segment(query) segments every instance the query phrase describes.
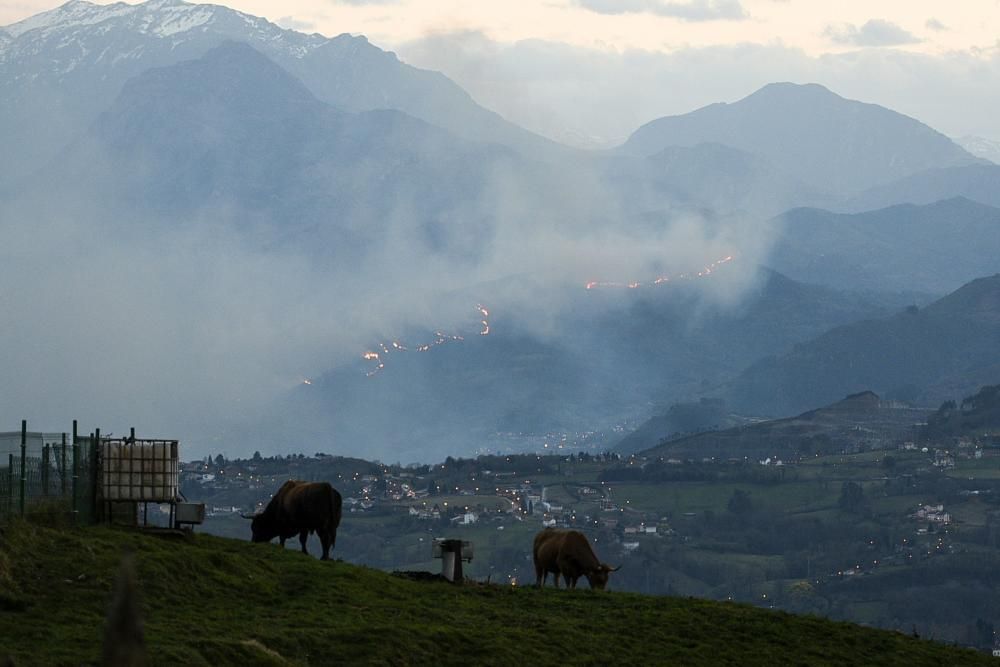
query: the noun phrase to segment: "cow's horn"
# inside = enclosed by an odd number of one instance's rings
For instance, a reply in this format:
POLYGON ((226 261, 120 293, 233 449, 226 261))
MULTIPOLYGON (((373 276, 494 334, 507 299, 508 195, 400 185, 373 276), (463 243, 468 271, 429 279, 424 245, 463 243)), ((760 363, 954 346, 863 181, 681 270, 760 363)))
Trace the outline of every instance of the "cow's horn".
POLYGON ((254 519, 257 515, 258 514, 253 514, 241 513, 240 516, 245 519, 250 519, 250 520, 254 519))
POLYGON ((621 569, 622 566, 620 565, 616 567, 612 567, 606 564, 604 564, 604 566, 607 570, 609 572, 615 572, 621 569))

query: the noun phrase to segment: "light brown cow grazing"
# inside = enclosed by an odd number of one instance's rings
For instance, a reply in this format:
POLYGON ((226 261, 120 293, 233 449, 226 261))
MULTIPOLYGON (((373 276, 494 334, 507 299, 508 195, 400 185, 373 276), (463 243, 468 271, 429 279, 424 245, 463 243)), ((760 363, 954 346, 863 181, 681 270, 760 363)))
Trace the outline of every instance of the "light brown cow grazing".
POLYGON ((554 573, 554 585, 558 588, 560 574, 564 577, 568 588, 573 589, 581 576, 585 576, 593 589, 603 590, 607 584, 609 573, 619 570, 621 566, 614 568, 599 561, 588 540, 581 532, 573 530, 559 530, 552 528, 547 528, 537 534, 534 540, 533 555, 538 587, 542 587, 549 572, 554 573))

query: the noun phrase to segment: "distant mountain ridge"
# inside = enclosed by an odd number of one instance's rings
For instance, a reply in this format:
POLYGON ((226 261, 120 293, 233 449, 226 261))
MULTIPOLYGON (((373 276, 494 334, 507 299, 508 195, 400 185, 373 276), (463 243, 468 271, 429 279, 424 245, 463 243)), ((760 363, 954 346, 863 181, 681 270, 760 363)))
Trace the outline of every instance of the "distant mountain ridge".
POLYGON ((839 396, 869 390, 892 399, 901 399, 934 408, 944 400, 972 393, 982 386, 995 383, 1000 374, 997 350, 1000 345, 1000 278, 999 274, 975 280, 924 308, 911 307, 888 318, 866 320, 835 328, 812 340, 801 343, 785 354, 765 358, 751 366, 725 388, 722 394, 733 409, 747 413, 779 416, 798 413, 813 406, 829 403, 839 396))
POLYGON ((190 4, 179 0, 153 0, 135 5, 122 4, 97 5, 81 0, 73 0, 57 8, 5 27, 0 48, 0 126, 0 142, 15 159, 5 160, 0 168, 0 184, 41 166, 96 118, 117 95, 125 81, 147 69, 199 57, 225 40, 245 41, 300 78, 313 93, 323 101, 349 111, 397 109, 433 124, 446 125, 450 131, 463 137, 509 145, 537 157, 572 151, 503 120, 500 116, 477 105, 467 93, 440 73, 423 70, 401 63, 395 55, 371 45, 366 38, 343 35, 332 38, 280 28, 267 20, 217 5, 190 4))
POLYGON ((959 197, 922 205, 902 204, 855 214, 842 214, 807 208, 793 209, 771 221, 769 225, 776 242, 768 261, 773 268, 798 280, 847 289, 893 291, 911 290, 934 294, 945 294, 975 278, 1000 271, 1000 209, 959 197))
POLYGON ((653 155, 669 146, 690 146, 706 142, 715 142, 763 156, 785 172, 833 195, 843 196, 898 179, 928 168, 975 164, 978 160, 947 137, 918 121, 880 106, 845 99, 816 84, 773 83, 732 104, 716 103, 686 114, 654 120, 636 130, 620 149, 627 153, 653 155))
POLYGON ((244 42, 225 42, 199 58, 149 70, 129 80, 108 111, 100 114, 87 133, 50 166, 53 185, 37 195, 41 201, 59 191, 59 200, 102 202, 109 213, 94 215, 95 220, 139 217, 149 226, 203 218, 236 220, 249 232, 258 226, 273 243, 280 238, 327 260, 360 262, 392 224, 394 233, 409 235, 416 247, 425 242, 427 252, 450 255, 455 262, 477 254, 481 239, 490 236, 491 213, 497 206, 488 182, 493 170, 504 170, 514 163, 523 174, 531 170, 513 150, 497 145, 468 142, 428 123, 391 109, 350 114, 322 102, 299 80, 244 42), (392 216, 393 207, 407 205, 408 217, 392 216))
POLYGON ((1000 207, 1000 164, 980 164, 928 169, 887 184, 871 188, 847 200, 840 209, 849 212, 862 212, 903 203, 924 205, 947 199, 961 197, 994 207, 1000 207))
POLYGON ((627 214, 660 219, 678 207, 714 214, 767 218, 796 205, 832 208, 842 196, 925 169, 978 161, 945 137, 912 119, 879 107, 846 100, 817 85, 771 84, 737 103, 712 105, 686 115, 656 120, 637 130, 617 155, 569 148, 520 128, 479 105, 457 85, 439 73, 411 67, 362 37, 344 34, 331 38, 284 29, 266 20, 217 5, 190 4, 179 0, 152 0, 138 4, 97 5, 79 0, 2 28, 0 38, 0 143, 11 158, 0 163, 0 195, 29 183, 39 169, 88 127, 118 94, 126 81, 147 69, 198 58, 226 40, 246 42, 300 80, 320 100, 346 112, 394 109, 442 128, 463 139, 506 146, 533 160, 587 169, 625 193, 627 214))

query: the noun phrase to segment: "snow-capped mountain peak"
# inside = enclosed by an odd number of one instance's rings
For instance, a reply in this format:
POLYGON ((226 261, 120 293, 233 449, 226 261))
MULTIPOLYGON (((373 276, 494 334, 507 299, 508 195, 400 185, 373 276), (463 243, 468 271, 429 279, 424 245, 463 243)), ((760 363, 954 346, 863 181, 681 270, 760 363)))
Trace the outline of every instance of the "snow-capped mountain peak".
POLYGON ((99 5, 81 0, 72 0, 51 10, 35 15, 4 28, 11 37, 16 38, 30 31, 59 29, 69 25, 81 26, 95 25, 116 17, 130 14, 135 12, 138 6, 121 3, 116 3, 112 5, 99 5))
POLYGON ((44 43, 57 39, 59 47, 74 47, 124 29, 134 35, 144 35, 175 41, 195 34, 213 31, 227 35, 261 40, 293 57, 301 57, 328 39, 318 34, 308 35, 284 29, 262 18, 249 15, 219 5, 190 3, 182 0, 153 0, 133 5, 120 2, 108 5, 100 5, 82 0, 72 0, 63 5, 0 29, 0 62, 11 57, 2 57, 5 51, 17 49, 19 38, 29 39, 32 43, 21 45, 21 49, 30 52, 36 51, 44 43))
POLYGON ((146 71, 197 59, 227 41, 245 43, 303 82, 319 100, 345 111, 396 109, 471 139, 509 145, 544 156, 556 147, 477 105, 468 94, 441 74, 411 67, 363 38, 344 34, 332 38, 283 28, 269 21, 219 5, 171 0, 150 0, 144 3, 99 5, 83 0, 73 0, 61 6, 0 29, 0 145, 19 159, 0 161, 0 186, 46 163, 104 111, 120 93, 126 81, 146 71))

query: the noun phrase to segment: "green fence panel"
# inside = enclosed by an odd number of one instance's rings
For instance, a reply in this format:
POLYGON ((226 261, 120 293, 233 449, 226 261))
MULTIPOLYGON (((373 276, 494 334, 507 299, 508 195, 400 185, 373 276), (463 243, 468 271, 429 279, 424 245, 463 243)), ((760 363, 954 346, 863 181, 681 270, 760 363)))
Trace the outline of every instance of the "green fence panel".
POLYGON ((93 521, 93 494, 96 487, 95 470, 90 454, 95 448, 86 437, 82 447, 75 448, 63 433, 43 433, 22 431, 0 432, 0 524, 9 522, 11 518, 22 515, 34 515, 59 516, 66 520, 76 517, 83 522, 93 521), (80 505, 82 512, 76 515, 73 510, 78 498, 83 499, 80 505), (75 449, 80 449, 83 456, 74 456, 75 449))

